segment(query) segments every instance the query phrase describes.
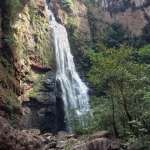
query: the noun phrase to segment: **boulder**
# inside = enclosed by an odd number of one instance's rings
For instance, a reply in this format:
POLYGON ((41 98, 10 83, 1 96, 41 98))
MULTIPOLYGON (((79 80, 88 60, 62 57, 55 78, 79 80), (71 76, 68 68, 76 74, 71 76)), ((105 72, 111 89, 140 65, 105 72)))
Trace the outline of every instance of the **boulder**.
POLYGON ((108 138, 108 133, 109 135, 108 131, 104 130, 99 132, 98 132, 92 135, 91 134, 88 140, 90 141, 98 138, 99 138, 103 137, 108 138))
POLYGON ((13 129, 4 118, 0 117, 0 150, 45 150, 44 143, 44 141, 40 135, 40 131, 36 129, 28 130, 24 130, 20 131, 16 129, 13 129))
POLYGON ((59 131, 57 134, 57 140, 59 141, 63 141, 67 140, 67 136, 70 134, 64 131, 59 131))
POLYGON ((108 150, 108 147, 110 143, 110 140, 108 138, 102 137, 100 138, 98 138, 91 141, 86 142, 80 145, 81 144, 77 145, 77 144, 70 149, 73 150, 108 150))

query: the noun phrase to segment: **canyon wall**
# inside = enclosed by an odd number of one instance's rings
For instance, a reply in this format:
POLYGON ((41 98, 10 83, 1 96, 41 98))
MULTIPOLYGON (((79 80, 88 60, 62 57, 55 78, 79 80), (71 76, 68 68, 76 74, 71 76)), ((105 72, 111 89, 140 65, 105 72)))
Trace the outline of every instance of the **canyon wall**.
MULTIPOLYGON (((2 21, 7 15, 3 13, 0 13, 1 20, 0 37, 0 62, 1 60, 0 69, 1 71, 0 76, 1 80, 0 91, 0 115, 7 119, 12 126, 26 129, 35 128, 40 128, 44 133, 45 128, 49 128, 44 121, 45 119, 50 121, 54 119, 49 119, 48 120, 49 116, 53 116, 53 112, 51 115, 51 105, 55 105, 54 102, 54 96, 55 64, 54 48, 52 40, 51 30, 49 26, 48 20, 45 7, 45 0, 33 0, 29 1, 25 0, 21 0, 21 4, 15 9, 20 9, 15 16, 17 16, 13 22, 9 24, 8 28, 6 28, 6 22, 2 21), (48 117, 44 114, 48 114, 48 117)), ((7 13, 6 3, 0 6, 3 12, 7 13)), ((13 6, 10 2, 10 8, 14 9, 13 6)), ((12 21, 10 17, 8 22, 12 21)), ((50 127, 52 123, 48 123, 50 127)))

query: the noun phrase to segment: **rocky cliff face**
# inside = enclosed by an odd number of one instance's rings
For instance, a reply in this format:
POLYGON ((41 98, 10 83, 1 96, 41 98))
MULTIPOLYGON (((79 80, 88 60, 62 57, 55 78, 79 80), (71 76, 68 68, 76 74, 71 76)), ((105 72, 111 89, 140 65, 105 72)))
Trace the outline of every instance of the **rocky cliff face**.
MULTIPOLYGON (((0 71, 1 69, 0 78, 0 115, 10 120, 10 124, 15 127, 20 127, 29 129, 32 128, 40 128, 43 132, 46 130, 50 130, 50 128, 46 126, 45 119, 50 121, 53 120, 54 111, 51 115, 52 109, 50 108, 53 104, 53 108, 55 108, 54 95, 55 81, 55 75, 51 74, 51 70, 54 70, 54 64, 55 60, 51 34, 51 30, 48 21, 45 6, 45 0, 35 0, 37 1, 29 0, 21 0, 19 5, 16 9, 22 8, 20 9, 22 10, 12 12, 18 13, 15 17, 11 16, 12 18, 8 18, 8 23, 8 28, 4 21, 6 16, 7 11, 11 11, 5 7, 6 3, 4 3, 1 7, 3 14, 0 10, 0 19, 1 23, 0 30, 0 47, 0 71), (9 24, 10 20, 13 18, 14 20, 9 24), (47 119, 47 116, 51 116, 51 119, 47 119), (21 120, 23 114, 23 120, 21 120), (46 79, 44 83, 45 77, 46 79)), ((13 9, 14 4, 13 6, 10 1, 8 8, 13 9)))
POLYGON ((54 124, 55 126, 55 104, 56 106, 55 97, 55 72, 54 70, 55 66, 54 61, 55 63, 54 49, 50 26, 49 25, 45 7, 46 7, 45 0, 39 0, 37 1, 30 1, 24 8, 23 12, 19 14, 19 20, 15 23, 14 27, 17 29, 17 33, 15 34, 18 44, 17 51, 19 55, 21 66, 21 86, 23 89, 23 94, 19 97, 21 104, 22 102, 23 110, 22 129, 29 129, 36 128, 40 129, 44 133, 48 131, 54 133, 55 131, 54 124))
POLYGON ((127 27, 130 31, 132 35, 139 36, 142 34, 142 29, 146 26, 148 22, 147 20, 147 16, 150 17, 150 4, 148 1, 144 0, 112 0, 98 0, 97 3, 97 7, 102 9, 100 10, 96 10, 95 8, 95 13, 98 14, 99 19, 98 23, 99 29, 101 33, 106 33, 107 29, 112 22, 114 22, 118 21, 124 25, 124 27, 127 27))
POLYGON ((87 13, 87 7, 82 3, 77 0, 72 1, 71 10, 70 12, 66 11, 66 10, 61 8, 59 4, 56 0, 51 0, 50 4, 50 8, 53 10, 56 15, 56 19, 60 22, 66 26, 68 25, 69 21, 69 19, 73 19, 73 20, 77 25, 77 26, 76 32, 81 34, 80 35, 87 38, 88 39, 90 39, 91 38, 90 29, 87 13))
POLYGON ((41 0, 37 1, 31 1, 24 7, 23 12, 19 14, 19 18, 17 22, 15 22, 14 28, 18 31, 15 33, 15 37, 18 45, 17 47, 17 51, 18 55, 21 65, 21 86, 23 87, 24 93, 20 98, 22 100, 26 100, 29 94, 32 89, 34 80, 40 76, 38 75, 44 74, 48 71, 52 70, 54 66, 54 54, 52 40, 50 33, 51 33, 49 25, 45 8, 45 2, 44 0, 41 0))

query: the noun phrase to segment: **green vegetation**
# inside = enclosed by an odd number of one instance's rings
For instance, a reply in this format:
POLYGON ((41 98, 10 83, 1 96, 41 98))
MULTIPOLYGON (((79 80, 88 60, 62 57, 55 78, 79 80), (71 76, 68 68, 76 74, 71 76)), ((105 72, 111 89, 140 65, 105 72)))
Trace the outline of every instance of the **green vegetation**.
MULTIPOLYGON (((147 136, 149 133, 150 118, 148 117, 150 112, 149 111, 150 103, 149 99, 150 91, 149 93, 150 81, 150 72, 149 74, 150 64, 139 64, 132 60, 134 52, 133 48, 126 46, 122 46, 117 50, 114 48, 106 48, 104 52, 95 53, 91 52, 88 54, 92 64, 91 68, 88 75, 90 80, 93 84, 95 88, 95 92, 97 96, 92 98, 90 101, 91 106, 93 110, 93 121, 92 126, 94 130, 102 130, 106 129, 114 133, 117 138, 120 133, 125 136, 129 133, 130 136, 135 138, 138 142, 144 138, 147 142, 147 146, 149 146, 148 143, 149 137, 147 136), (140 124, 140 129, 139 127, 137 131, 137 126, 135 126, 135 122, 140 124)), ((141 145, 142 148, 146 145, 141 145)))
POLYGON ((138 52, 143 62, 149 63, 150 65, 150 45, 146 45, 138 50, 140 51, 138 52))
POLYGON ((33 83, 33 87, 34 86, 33 90, 30 91, 29 96, 29 97, 34 98, 36 98, 38 92, 40 87, 41 87, 45 78, 46 74, 41 74, 43 75, 39 75, 33 82, 33 78, 29 77, 28 79, 30 80, 30 78, 33 83))
POLYGON ((102 42, 108 46, 106 47, 112 48, 110 47, 114 47, 119 48, 121 44, 125 43, 128 39, 129 42, 129 34, 127 33, 127 29, 124 28, 121 23, 117 22, 115 22, 111 24, 111 28, 108 32, 105 38, 104 37, 104 42, 102 42))
POLYGON ((71 8, 72 4, 72 0, 58 0, 59 5, 60 3, 61 8, 62 8, 68 12, 70 12, 71 14, 72 10, 71 8))
POLYGON ((65 121, 66 121, 68 125, 72 127, 74 133, 78 136, 82 135, 86 135, 92 133, 92 132, 89 127, 90 127, 91 122, 90 124, 90 122, 93 120, 91 120, 89 112, 85 113, 86 114, 80 115, 81 116, 76 115, 76 111, 79 109, 76 108, 74 108, 69 111, 69 115, 67 116, 65 121), (69 123, 68 121, 67 117, 68 119, 69 117, 69 123), (84 126, 82 125, 83 123, 84 125, 84 126))
POLYGON ((89 21, 91 33, 93 43, 95 44, 99 41, 101 40, 101 35, 100 35, 97 22, 98 22, 98 18, 100 18, 93 13, 93 9, 91 8, 91 4, 88 10, 88 13, 87 13, 89 21))
POLYGON ((69 17, 67 23, 67 27, 72 34, 75 30, 76 30, 79 25, 78 26, 77 22, 75 22, 73 18, 69 17))
POLYGON ((16 128, 18 125, 18 120, 19 120, 17 115, 16 112, 20 112, 20 110, 21 112, 20 107, 17 102, 16 103, 12 97, 11 93, 6 92, 5 95, 6 99, 7 107, 8 116, 7 116, 9 124, 13 127, 16 128))
MULTIPOLYGON (((30 90, 29 97, 30 98, 36 98, 37 94, 38 91, 32 90, 31 92, 30 90)), ((36 90, 37 90, 37 89, 36 88, 36 90)))
POLYGON ((27 56, 34 55, 35 59, 39 62, 44 66, 53 66, 54 56, 53 50, 51 50, 50 37, 50 29, 48 21, 44 14, 43 9, 43 8, 38 6, 33 0, 30 0, 26 6, 24 7, 23 12, 26 16, 28 20, 31 23, 25 26, 24 28, 24 20, 22 21, 21 19, 20 21, 16 26, 18 32, 17 34, 18 40, 17 38, 18 44, 18 52, 20 56, 20 59, 26 59, 25 56, 27 56), (30 35, 26 33, 26 27, 28 26, 30 27, 29 32, 33 33, 32 34, 33 42, 31 43, 28 39, 30 35), (26 42, 26 43, 22 41, 24 40, 19 40, 19 37, 25 40, 26 42), (23 51, 20 51, 20 49, 23 49, 23 51), (23 34, 24 36, 24 37, 22 36, 23 34), (22 34, 19 33, 21 32, 22 34))
POLYGON ((70 141, 65 147, 65 150, 70 150, 73 145, 75 144, 74 141, 70 141))
POLYGON ((80 69, 82 68, 83 72, 84 71, 88 68, 89 64, 89 62, 87 58, 85 53, 87 49, 90 49, 91 45, 91 41, 87 39, 87 38, 80 35, 76 33, 73 33, 73 34, 69 32, 69 40, 71 48, 72 51, 74 56, 75 56, 76 62, 79 62, 77 63, 81 65, 78 67, 82 67, 80 69))
POLYGON ((4 36, 3 43, 6 44, 11 48, 15 48, 17 45, 16 40, 13 35, 5 34, 4 33, 3 38, 4 36))
POLYGON ((11 98, 9 97, 6 98, 8 110, 10 111, 11 114, 13 110, 13 103, 11 98))
MULTIPOLYGON (((92 109, 92 116, 86 114, 77 117, 74 115, 74 111, 70 113, 70 125, 72 125, 74 132, 80 135, 85 134, 89 134, 94 133, 101 130, 107 130, 117 137, 123 134, 123 137, 128 139, 127 145, 129 145, 135 148, 145 149, 150 146, 149 142, 150 138, 149 136, 150 130, 149 131, 150 123, 150 113, 149 109, 150 105, 150 98, 149 100, 150 92, 150 67, 149 63, 140 63, 133 60, 135 54, 138 54, 138 52, 131 47, 121 44, 119 48, 108 48, 101 44, 102 50, 96 53, 90 50, 87 54, 91 67, 88 74, 90 82, 94 85, 94 96, 90 100, 90 105, 92 109), (85 126, 79 125, 81 124, 77 123, 82 121, 86 122, 85 126)), ((139 55, 142 57, 148 56, 149 52, 149 45, 142 48, 139 52, 139 55)))

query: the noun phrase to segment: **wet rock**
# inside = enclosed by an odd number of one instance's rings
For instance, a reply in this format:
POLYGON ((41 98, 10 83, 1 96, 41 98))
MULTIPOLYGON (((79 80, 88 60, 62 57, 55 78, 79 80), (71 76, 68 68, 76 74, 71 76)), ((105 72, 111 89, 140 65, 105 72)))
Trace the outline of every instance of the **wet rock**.
POLYGON ((50 78, 49 78, 45 80, 44 83, 44 87, 49 89, 50 90, 54 90, 55 88, 55 80, 50 78))
POLYGON ((51 132, 56 134, 56 126, 55 122, 56 116, 56 107, 55 88, 55 73, 53 72, 48 74, 47 75, 47 76, 44 82, 43 81, 43 85, 39 90, 35 98, 30 98, 30 100, 28 101, 24 101, 22 104, 24 111, 24 116, 22 120, 22 128, 24 129, 39 128, 42 133, 51 132))
POLYGON ((56 148, 57 142, 56 141, 52 141, 48 144, 47 148, 50 148, 48 149, 52 148, 56 148))
POLYGON ((49 105, 47 104, 54 105, 55 105, 55 95, 53 93, 47 92, 38 92, 38 93, 36 97, 36 98, 38 101, 44 103, 42 104, 46 104, 49 105))

